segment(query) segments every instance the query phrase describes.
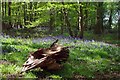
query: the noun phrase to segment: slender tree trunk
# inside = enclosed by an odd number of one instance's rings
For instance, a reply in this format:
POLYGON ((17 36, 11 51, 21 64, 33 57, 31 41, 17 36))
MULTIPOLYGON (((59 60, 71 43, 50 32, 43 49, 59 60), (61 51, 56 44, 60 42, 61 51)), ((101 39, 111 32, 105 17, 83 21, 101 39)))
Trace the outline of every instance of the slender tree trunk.
MULTIPOLYGON (((21 29, 22 27, 22 19, 23 18, 19 17, 19 25, 21 29)), ((21 11, 22 8, 21 5, 19 10, 21 11)), ((20 17, 21 16, 21 12, 19 12, 20 17)), ((20 2, 20 6, 22 3, 23 2, 20 2)))
MULTIPOLYGON (((36 11, 34 11, 34 16, 33 14, 34 18, 33 18, 35 22, 37 14, 36 11)), ((37 9, 37 2, 34 2, 34 10, 37 9)))
POLYGON ((64 15, 63 11, 63 7, 61 10, 61 18, 60 16, 61 22, 61 34, 63 34, 64 30, 64 29, 65 23, 64 25, 65 22, 64 17, 63 13, 64 15))
MULTIPOLYGON (((29 15, 30 13, 28 11, 29 7, 29 3, 26 3, 26 21, 29 21, 29 15), (28 15, 28 13, 29 13, 29 14, 28 15)), ((29 22, 25 23, 28 24, 28 23, 29 22)))
POLYGON ((111 8, 110 12, 110 16, 108 22, 109 29, 113 28, 111 27, 112 23, 112 16, 113 10, 111 8))
POLYGON ((10 5, 11 7, 11 2, 8 2, 8 10, 9 22, 9 28, 13 27, 11 25, 11 9, 10 5))
POLYGON ((4 7, 4 2, 2 2, 2 16, 3 18, 5 14, 4 7))
MULTIPOLYGON (((68 11, 64 8, 63 7, 63 11, 65 19, 65 20, 69 33, 70 36, 73 37, 73 33, 71 27, 71 25, 68 19, 68 11)), ((61 3, 64 5, 64 2, 61 3)))
POLYGON ((7 13, 6 12, 7 11, 6 6, 7 3, 5 2, 5 18, 7 13))
POLYGON ((84 6, 86 6, 85 15, 85 20, 84 29, 86 29, 87 31, 88 25, 88 8, 87 10, 88 3, 86 1, 86 5, 84 6))
POLYGON ((24 2, 24 23, 26 26, 26 13, 27 15, 26 10, 26 2, 24 2))
POLYGON ((120 13, 117 14, 119 14, 118 23, 118 39, 120 39, 120 13))
POLYGON ((103 24, 104 14, 104 7, 102 6, 104 6, 102 2, 101 11, 102 11, 101 16, 101 26, 102 30, 101 28, 102 33, 104 33, 104 28, 103 24))
POLYGON ((94 34, 101 34, 102 33, 103 23, 103 7, 102 9, 103 5, 103 2, 98 2, 97 5, 97 20, 94 32, 96 33, 94 34))
POLYGON ((118 8, 118 16, 119 14, 118 21, 118 39, 120 39, 120 1, 117 3, 119 3, 118 8))
MULTIPOLYGON (((2 22, 2 27, 0 27, 0 33, 1 31, 2 30, 4 25, 5 25, 3 19, 5 16, 5 9, 4 5, 5 7, 5 2, 2 2, 2 14, 0 15, 1 19, 0 19, 2 22)), ((1 24, 0 23, 0 25, 1 25, 1 24)))
POLYGON ((54 12, 55 11, 54 8, 51 8, 50 11, 50 16, 49 27, 50 27, 49 30, 50 34, 53 30, 54 24, 55 19, 54 16, 55 15, 54 12))
POLYGON ((30 21, 32 22, 33 17, 32 19, 33 15, 32 10, 33 12, 32 7, 32 2, 30 2, 30 21))
POLYGON ((82 3, 81 2, 78 4, 81 4, 79 7, 78 20, 78 25, 80 33, 79 37, 82 38, 83 38, 83 34, 84 30, 83 25, 83 12, 82 7, 82 3))
MULTIPOLYGON (((2 15, 1 13, 0 17, 3 17, 1 18, 0 19, 2 22, 2 27, 0 27, 0 33, 4 25, 4 21, 3 20, 5 13, 4 6, 4 2, 2 2, 2 15)), ((0 25, 1 25, 1 24, 0 23, 0 25)))
POLYGON ((21 17, 18 16, 20 11, 19 12, 19 8, 16 10, 18 10, 17 14, 17 18, 18 18, 17 21, 17 26, 15 27, 19 28, 19 25, 20 21, 18 19, 21 17))

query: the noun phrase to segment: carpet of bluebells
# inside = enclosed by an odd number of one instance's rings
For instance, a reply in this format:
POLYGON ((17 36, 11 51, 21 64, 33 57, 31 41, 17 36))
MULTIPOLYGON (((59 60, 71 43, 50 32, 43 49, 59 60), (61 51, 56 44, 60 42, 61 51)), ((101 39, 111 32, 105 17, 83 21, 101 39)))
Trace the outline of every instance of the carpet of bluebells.
POLYGON ((42 38, 33 38, 23 39, 19 37, 15 38, 11 38, 8 36, 1 36, 0 43, 2 44, 0 44, 2 51, 0 55, 0 67, 1 77, 3 78, 12 77, 19 78, 17 77, 28 78, 37 78, 41 76, 41 77, 54 78, 74 78, 78 77, 95 78, 98 72, 100 74, 116 72, 120 72, 120 54, 119 56, 120 51, 120 47, 118 47, 114 45, 102 42, 100 42, 93 40, 85 40, 77 38, 67 37, 60 35, 62 36, 50 36, 42 38), (63 66, 62 70, 50 72, 41 70, 42 69, 35 69, 28 72, 26 72, 21 75, 19 75, 19 71, 20 72, 22 68, 22 64, 26 61, 28 54, 28 53, 36 50, 39 48, 45 48, 49 47, 51 43, 55 41, 56 39, 60 39, 58 43, 64 46, 76 46, 72 48, 70 48, 70 55, 67 62, 63 63, 62 62, 63 66))

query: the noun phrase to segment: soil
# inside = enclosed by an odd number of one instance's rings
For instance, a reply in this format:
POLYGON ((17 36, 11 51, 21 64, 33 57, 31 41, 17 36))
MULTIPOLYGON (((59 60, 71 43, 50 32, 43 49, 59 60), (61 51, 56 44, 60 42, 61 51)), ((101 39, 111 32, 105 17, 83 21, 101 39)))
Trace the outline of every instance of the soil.
POLYGON ((99 80, 101 79, 104 80, 102 79, 110 80, 108 79, 113 80, 120 80, 120 72, 116 71, 114 72, 110 72, 98 73, 99 72, 95 73, 95 80, 99 80))
POLYGON ((6 60, 0 60, 0 64, 10 64, 12 63, 6 60))

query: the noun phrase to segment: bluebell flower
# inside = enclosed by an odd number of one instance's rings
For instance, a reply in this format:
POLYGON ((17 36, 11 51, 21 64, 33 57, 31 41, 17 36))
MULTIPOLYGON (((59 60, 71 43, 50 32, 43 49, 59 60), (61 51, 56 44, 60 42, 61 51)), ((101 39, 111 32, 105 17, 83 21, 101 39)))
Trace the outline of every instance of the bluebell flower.
POLYGON ((93 39, 92 42, 95 42, 93 39))
POLYGON ((104 45, 100 45, 101 49, 103 46, 104 45))

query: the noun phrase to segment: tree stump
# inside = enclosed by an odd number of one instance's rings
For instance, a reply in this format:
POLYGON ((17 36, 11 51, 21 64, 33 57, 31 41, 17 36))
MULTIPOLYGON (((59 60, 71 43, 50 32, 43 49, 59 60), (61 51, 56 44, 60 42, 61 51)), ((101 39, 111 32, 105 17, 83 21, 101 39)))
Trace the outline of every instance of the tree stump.
POLYGON ((54 43, 53 42, 49 48, 41 48, 34 52, 30 53, 30 54, 27 60, 23 65, 22 73, 23 72, 24 72, 29 70, 40 67, 41 69, 50 70, 56 70, 61 69, 62 65, 61 62, 63 62, 67 61, 67 59, 69 56, 69 49, 66 47, 60 46, 62 45, 57 44, 58 40, 58 38, 54 43))

